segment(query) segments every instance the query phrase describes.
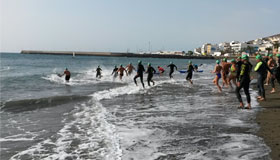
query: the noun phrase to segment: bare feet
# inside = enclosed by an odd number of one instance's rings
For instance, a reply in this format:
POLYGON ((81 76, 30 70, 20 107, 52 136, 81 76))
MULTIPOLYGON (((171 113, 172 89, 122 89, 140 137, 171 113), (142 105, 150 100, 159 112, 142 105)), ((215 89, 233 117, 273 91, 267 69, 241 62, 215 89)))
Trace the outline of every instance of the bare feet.
POLYGON ((271 92, 270 93, 272 94, 276 92, 274 88, 273 88, 271 92))
POLYGON ((247 105, 248 106, 244 108, 246 109, 251 109, 251 104, 250 103, 247 105))

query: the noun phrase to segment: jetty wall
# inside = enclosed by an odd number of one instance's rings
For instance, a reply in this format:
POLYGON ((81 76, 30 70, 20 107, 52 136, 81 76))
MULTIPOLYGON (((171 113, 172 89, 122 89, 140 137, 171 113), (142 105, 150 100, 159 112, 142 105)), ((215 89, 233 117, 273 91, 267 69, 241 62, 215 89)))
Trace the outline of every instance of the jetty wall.
POLYGON ((77 56, 101 56, 120 57, 130 57, 149 58, 166 58, 185 59, 214 59, 214 57, 210 56, 189 56, 173 55, 169 54, 171 55, 152 54, 142 54, 130 53, 112 52, 83 52, 77 51, 79 52, 67 51, 43 51, 27 50, 23 50, 22 52, 21 50, 21 54, 40 54, 59 55, 69 55, 73 56, 74 53, 76 57, 77 56))

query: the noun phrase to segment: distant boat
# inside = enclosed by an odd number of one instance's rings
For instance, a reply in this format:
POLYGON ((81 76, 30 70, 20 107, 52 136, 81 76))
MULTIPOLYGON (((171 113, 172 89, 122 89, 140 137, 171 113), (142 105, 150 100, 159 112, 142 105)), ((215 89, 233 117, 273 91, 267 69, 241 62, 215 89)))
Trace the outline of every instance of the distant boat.
POLYGON ((74 58, 75 57, 75 53, 74 51, 72 57, 74 58))

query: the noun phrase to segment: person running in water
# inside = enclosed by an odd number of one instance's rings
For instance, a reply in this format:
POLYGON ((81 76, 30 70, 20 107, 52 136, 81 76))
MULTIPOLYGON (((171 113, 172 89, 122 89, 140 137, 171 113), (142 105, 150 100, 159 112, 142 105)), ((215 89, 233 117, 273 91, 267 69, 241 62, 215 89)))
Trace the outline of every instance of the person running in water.
POLYGON ((57 76, 63 77, 61 76, 65 75, 65 81, 68 82, 69 82, 71 75, 70 71, 66 68, 63 74, 57 76))
POLYGON ((222 92, 221 86, 219 84, 219 79, 221 78, 221 74, 222 66, 220 66, 220 60, 216 60, 216 65, 213 71, 211 72, 213 73, 217 74, 216 75, 213 81, 213 82, 218 88, 219 92, 222 92))
POLYGON ((128 75, 131 75, 133 71, 134 69, 135 71, 135 69, 131 62, 126 66, 126 69, 128 73, 128 75))
POLYGON ((117 73, 118 69, 116 65, 115 68, 113 70, 111 75, 113 75, 114 80, 118 75, 118 71, 117 73))
POLYGON ((96 78, 100 78, 99 79, 102 77, 101 72, 102 70, 99 65, 98 68, 96 70, 97 74, 96 72, 96 78))
POLYGON ((277 54, 276 56, 277 58, 276 65, 274 69, 273 70, 273 75, 271 79, 272 91, 269 93, 274 93, 276 92, 275 87, 275 81, 276 79, 280 86, 280 54, 277 54))
POLYGON ((143 87, 144 89, 145 87, 143 81, 143 72, 145 72, 144 66, 142 65, 142 61, 139 60, 138 62, 137 73, 135 77, 134 76, 134 81, 137 87, 137 82, 136 80, 139 76, 143 87))
POLYGON ((231 80, 232 82, 233 80, 233 84, 236 86, 237 86, 236 81, 236 74, 237 68, 235 59, 232 59, 231 61, 230 74, 228 79, 228 83, 231 88, 232 88, 231 80))
POLYGON ((261 55, 257 55, 256 57, 257 63, 254 69, 258 74, 258 80, 257 85, 258 83, 259 96, 257 98, 261 101, 265 101, 266 99, 265 100, 265 95, 264 82, 267 76, 267 74, 268 70, 271 74, 272 72, 271 70, 263 60, 262 62, 262 58, 261 55))
POLYGON ((127 76, 128 74, 126 70, 122 65, 121 63, 120 67, 117 72, 121 73, 119 75, 120 80, 122 80, 123 74, 124 76, 124 72, 125 70, 127 76))
POLYGON ((192 79, 193 72, 195 69, 193 65, 192 66, 192 61, 189 61, 189 63, 187 71, 188 75, 187 73, 186 80, 188 81, 192 84, 193 84, 192 79))
POLYGON ((227 58, 224 58, 221 64, 222 68, 222 78, 223 82, 222 86, 226 85, 228 87, 229 86, 228 81, 228 76, 230 69, 231 65, 232 64, 227 62, 227 58))
MULTIPOLYGON (((272 70, 275 69, 273 68, 277 66, 275 65, 277 65, 275 59, 274 61, 273 56, 274 55, 270 54, 268 56, 269 59, 267 63, 268 67, 272 70)), ((266 84, 267 86, 270 81, 271 83, 271 78, 273 74, 269 72, 267 72, 267 78, 266 76, 267 80, 266 78, 267 82, 266 84)))
POLYGON ((150 82, 154 83, 152 84, 155 85, 155 82, 151 79, 153 78, 153 74, 157 73, 156 72, 156 71, 151 65, 151 63, 148 63, 147 71, 148 75, 147 78, 148 86, 150 86, 150 82))
POLYGON ((174 69, 175 67, 177 71, 177 66, 172 63, 174 62, 170 62, 170 64, 166 67, 170 67, 169 77, 172 78, 173 78, 172 73, 173 75, 174 69))
POLYGON ((158 66, 158 70, 161 77, 164 72, 165 71, 162 67, 158 66))
POLYGON ((243 61, 240 67, 240 68, 237 69, 237 80, 236 95, 240 103, 240 105, 241 106, 237 107, 243 109, 244 107, 244 106, 241 95, 240 96, 240 91, 243 87, 246 96, 248 105, 247 106, 245 109, 251 109, 251 99, 249 91, 250 79, 250 73, 252 69, 252 65, 249 61, 249 57, 247 55, 243 55, 242 57, 242 61, 243 61))

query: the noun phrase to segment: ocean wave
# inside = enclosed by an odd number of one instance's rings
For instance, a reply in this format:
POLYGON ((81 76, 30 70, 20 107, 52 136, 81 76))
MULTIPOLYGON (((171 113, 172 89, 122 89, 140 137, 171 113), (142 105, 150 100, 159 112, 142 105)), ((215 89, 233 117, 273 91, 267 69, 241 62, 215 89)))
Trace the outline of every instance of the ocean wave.
POLYGON ((119 142, 119 138, 114 125, 109 123, 107 120, 107 116, 111 116, 101 104, 93 99, 85 103, 76 106, 75 108, 70 114, 73 119, 74 120, 68 121, 66 117, 64 127, 55 135, 27 149, 16 154, 11 157, 12 160, 17 159, 21 159, 22 157, 26 157, 29 159, 59 159, 57 160, 67 159, 117 159, 115 160, 121 159, 122 151, 119 142))
POLYGON ((90 98, 87 96, 71 95, 69 96, 61 96, 51 97, 36 99, 29 99, 19 100, 13 101, 1 102, 1 111, 10 112, 19 112, 35 110, 35 109, 49 107, 53 107, 57 105, 69 103, 71 101, 82 101, 90 98))

